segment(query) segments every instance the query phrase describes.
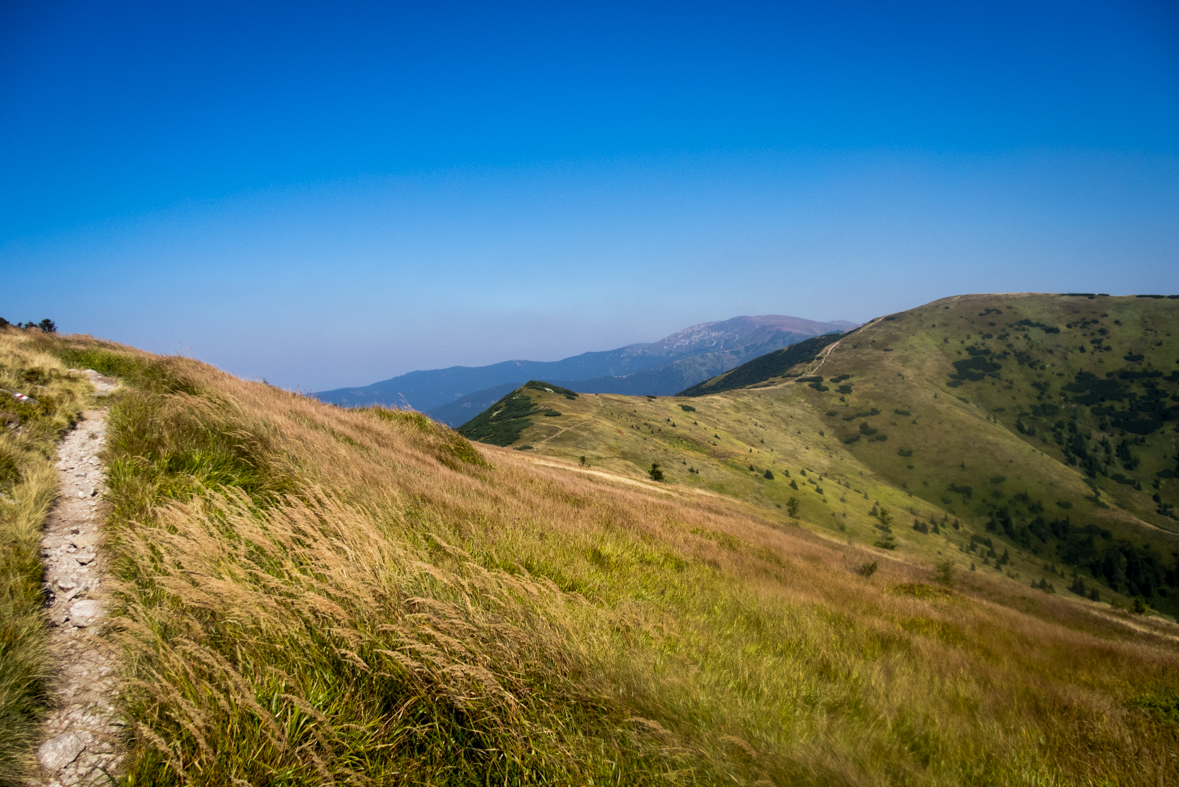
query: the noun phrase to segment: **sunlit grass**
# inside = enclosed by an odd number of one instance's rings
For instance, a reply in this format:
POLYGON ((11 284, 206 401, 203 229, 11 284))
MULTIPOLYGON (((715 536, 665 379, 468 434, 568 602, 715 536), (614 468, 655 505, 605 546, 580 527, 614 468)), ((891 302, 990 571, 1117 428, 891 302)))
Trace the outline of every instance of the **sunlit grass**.
POLYGON ((1158 784, 1177 780, 1176 725, 1161 708, 1179 688, 1176 627, 1156 619, 1130 621, 973 573, 953 591, 933 587, 933 572, 792 528, 735 501, 599 477, 575 467, 545 467, 517 451, 469 446, 451 432, 410 414, 335 409, 261 384, 246 383, 187 360, 137 358, 140 390, 122 397, 109 420, 110 543, 119 580, 117 637, 125 653, 124 709, 133 725, 129 784, 470 784, 769 783, 788 784, 1158 784), (865 579, 854 568, 879 559, 880 571, 865 579))

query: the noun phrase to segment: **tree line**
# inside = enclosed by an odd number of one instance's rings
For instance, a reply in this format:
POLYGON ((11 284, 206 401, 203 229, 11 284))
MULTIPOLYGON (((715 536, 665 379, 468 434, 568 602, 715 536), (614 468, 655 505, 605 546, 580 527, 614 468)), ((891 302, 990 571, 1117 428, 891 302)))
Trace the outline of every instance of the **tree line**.
POLYGON ((37 329, 47 333, 56 333, 57 327, 54 321, 47 318, 35 323, 31 321, 23 323, 12 323, 0 316, 0 329, 11 325, 17 328, 26 330, 37 329))

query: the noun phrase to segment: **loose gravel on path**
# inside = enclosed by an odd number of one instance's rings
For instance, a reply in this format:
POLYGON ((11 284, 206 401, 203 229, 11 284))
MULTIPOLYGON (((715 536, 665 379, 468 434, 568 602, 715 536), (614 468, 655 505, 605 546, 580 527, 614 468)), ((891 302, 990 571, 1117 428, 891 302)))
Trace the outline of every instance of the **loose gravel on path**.
MULTIPOLYGON (((50 624, 49 650, 56 666, 51 686, 53 701, 45 726, 46 739, 37 752, 41 778, 29 784, 39 787, 67 787, 113 783, 122 758, 118 739, 124 725, 114 710, 116 691, 115 657, 108 643, 100 636, 109 596, 105 556, 100 547, 100 500, 105 488, 105 472, 98 455, 104 445, 107 410, 88 411, 58 448, 59 497, 45 524, 41 553, 45 568, 45 593, 50 624)), ((85 371, 101 396, 114 390, 118 383, 89 370, 85 371)))

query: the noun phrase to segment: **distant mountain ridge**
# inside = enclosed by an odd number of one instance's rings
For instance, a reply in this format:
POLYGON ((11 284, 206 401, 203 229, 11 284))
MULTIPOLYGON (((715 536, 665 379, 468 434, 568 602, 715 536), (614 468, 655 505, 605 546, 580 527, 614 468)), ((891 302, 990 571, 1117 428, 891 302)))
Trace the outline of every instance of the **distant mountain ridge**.
POLYGON ((362 387, 336 389, 311 394, 322 401, 348 406, 409 406, 452 425, 461 424, 498 399, 509 384, 513 388, 530 379, 547 379, 574 390, 590 393, 634 393, 667 395, 730 369, 752 358, 818 335, 845 331, 856 325, 846 321, 821 322, 783 315, 739 316, 729 320, 696 324, 655 342, 634 344, 608 351, 590 352, 553 362, 515 360, 482 367, 451 367, 446 369, 417 371, 362 387))

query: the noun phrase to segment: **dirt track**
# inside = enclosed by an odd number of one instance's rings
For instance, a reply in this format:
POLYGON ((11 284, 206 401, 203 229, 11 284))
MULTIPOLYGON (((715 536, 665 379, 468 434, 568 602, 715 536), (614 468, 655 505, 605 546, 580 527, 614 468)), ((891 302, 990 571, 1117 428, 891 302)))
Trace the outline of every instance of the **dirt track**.
MULTIPOLYGON (((104 444, 107 410, 87 411, 58 447, 59 497, 45 524, 41 553, 45 565, 44 590, 50 622, 49 651, 56 665, 51 685, 51 711, 45 723, 46 739, 37 752, 41 776, 30 784, 47 787, 111 784, 122 759, 117 740, 124 726, 112 707, 116 696, 114 653, 101 635, 109 594, 105 558, 100 546, 101 498, 105 488, 105 471, 97 457, 104 444)), ((118 384, 87 369, 91 381, 101 396, 114 390, 118 384)))

